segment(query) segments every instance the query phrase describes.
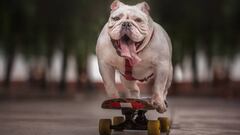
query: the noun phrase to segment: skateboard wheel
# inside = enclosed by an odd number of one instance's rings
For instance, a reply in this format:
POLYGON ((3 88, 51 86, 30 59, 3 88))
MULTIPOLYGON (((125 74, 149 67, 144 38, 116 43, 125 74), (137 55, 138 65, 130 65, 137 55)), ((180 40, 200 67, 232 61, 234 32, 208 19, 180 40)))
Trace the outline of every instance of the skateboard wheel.
POLYGON ((100 135, 111 135, 112 130, 111 129, 111 119, 100 119, 99 122, 99 131, 100 135))
POLYGON ((147 129, 148 135, 160 135, 160 124, 159 120, 148 120, 147 129))
POLYGON ((120 116, 115 116, 117 117, 113 117, 113 125, 117 125, 124 122, 124 117, 120 116))
MULTIPOLYGON (((117 117, 113 117, 113 125, 118 125, 124 122, 124 117, 120 116, 115 116, 117 117)), ((123 131, 121 130, 115 130, 118 131, 123 131)))
POLYGON ((160 126, 161 132, 169 132, 170 130, 170 121, 168 117, 159 117, 158 120, 160 121, 160 125, 162 126, 160 126))

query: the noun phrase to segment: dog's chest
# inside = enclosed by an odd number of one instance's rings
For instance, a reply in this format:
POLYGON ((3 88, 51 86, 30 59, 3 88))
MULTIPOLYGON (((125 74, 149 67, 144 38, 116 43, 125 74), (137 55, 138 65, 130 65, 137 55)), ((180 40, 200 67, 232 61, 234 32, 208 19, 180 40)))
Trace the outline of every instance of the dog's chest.
POLYGON ((144 59, 143 57, 142 61, 141 61, 135 65, 129 68, 127 65, 126 60, 122 58, 118 58, 120 59, 116 59, 112 61, 111 60, 111 65, 113 65, 113 67, 123 75, 127 75, 128 72, 131 71, 131 76, 136 79, 139 80, 141 80, 147 77, 148 77, 153 74, 154 70, 153 69, 152 62, 148 59, 144 59))

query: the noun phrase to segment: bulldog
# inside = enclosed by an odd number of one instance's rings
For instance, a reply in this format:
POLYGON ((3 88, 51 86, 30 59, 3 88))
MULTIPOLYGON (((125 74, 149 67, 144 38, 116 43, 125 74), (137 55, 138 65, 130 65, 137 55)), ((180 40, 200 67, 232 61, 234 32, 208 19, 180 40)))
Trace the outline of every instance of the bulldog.
POLYGON ((140 98, 140 90, 137 83, 145 81, 149 84, 151 92, 151 104, 155 107, 158 112, 163 113, 167 110, 166 98, 172 79, 172 64, 171 60, 172 50, 171 42, 166 32, 160 25, 153 21, 149 14, 150 8, 146 2, 139 3, 135 5, 127 5, 117 0, 116 0, 110 5, 111 11, 110 16, 108 21, 103 28, 97 41, 96 49, 96 53, 98 60, 99 70, 103 80, 107 95, 111 98, 119 98, 119 94, 115 84, 115 71, 118 71, 121 75, 121 82, 129 93, 127 97, 136 98, 140 98))

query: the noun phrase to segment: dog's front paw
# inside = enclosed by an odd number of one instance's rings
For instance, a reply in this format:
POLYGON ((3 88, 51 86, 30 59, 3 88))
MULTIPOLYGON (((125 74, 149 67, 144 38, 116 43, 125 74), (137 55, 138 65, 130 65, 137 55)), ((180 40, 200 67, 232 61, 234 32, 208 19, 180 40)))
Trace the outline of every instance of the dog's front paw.
POLYGON ((151 101, 151 103, 156 109, 159 113, 163 113, 167 111, 167 105, 164 99, 159 96, 153 95, 151 101))

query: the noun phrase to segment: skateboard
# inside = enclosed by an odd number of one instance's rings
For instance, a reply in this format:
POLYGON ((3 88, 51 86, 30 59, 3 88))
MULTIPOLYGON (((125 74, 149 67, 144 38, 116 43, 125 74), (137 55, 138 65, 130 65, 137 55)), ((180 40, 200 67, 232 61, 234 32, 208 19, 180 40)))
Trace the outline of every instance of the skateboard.
POLYGON ((149 103, 150 99, 148 98, 144 99, 124 98, 116 98, 118 99, 113 99, 107 100, 103 102, 101 107, 104 109, 112 109, 121 110, 121 111, 124 116, 114 116, 112 120, 110 119, 100 119, 99 122, 99 131, 100 135, 111 135, 113 129, 114 131, 133 130, 147 130, 148 135, 160 135, 160 132, 164 132, 168 134, 169 134, 170 130, 171 123, 168 117, 159 117, 158 120, 148 120, 145 115, 145 114, 148 110, 152 110, 156 109, 149 103))

